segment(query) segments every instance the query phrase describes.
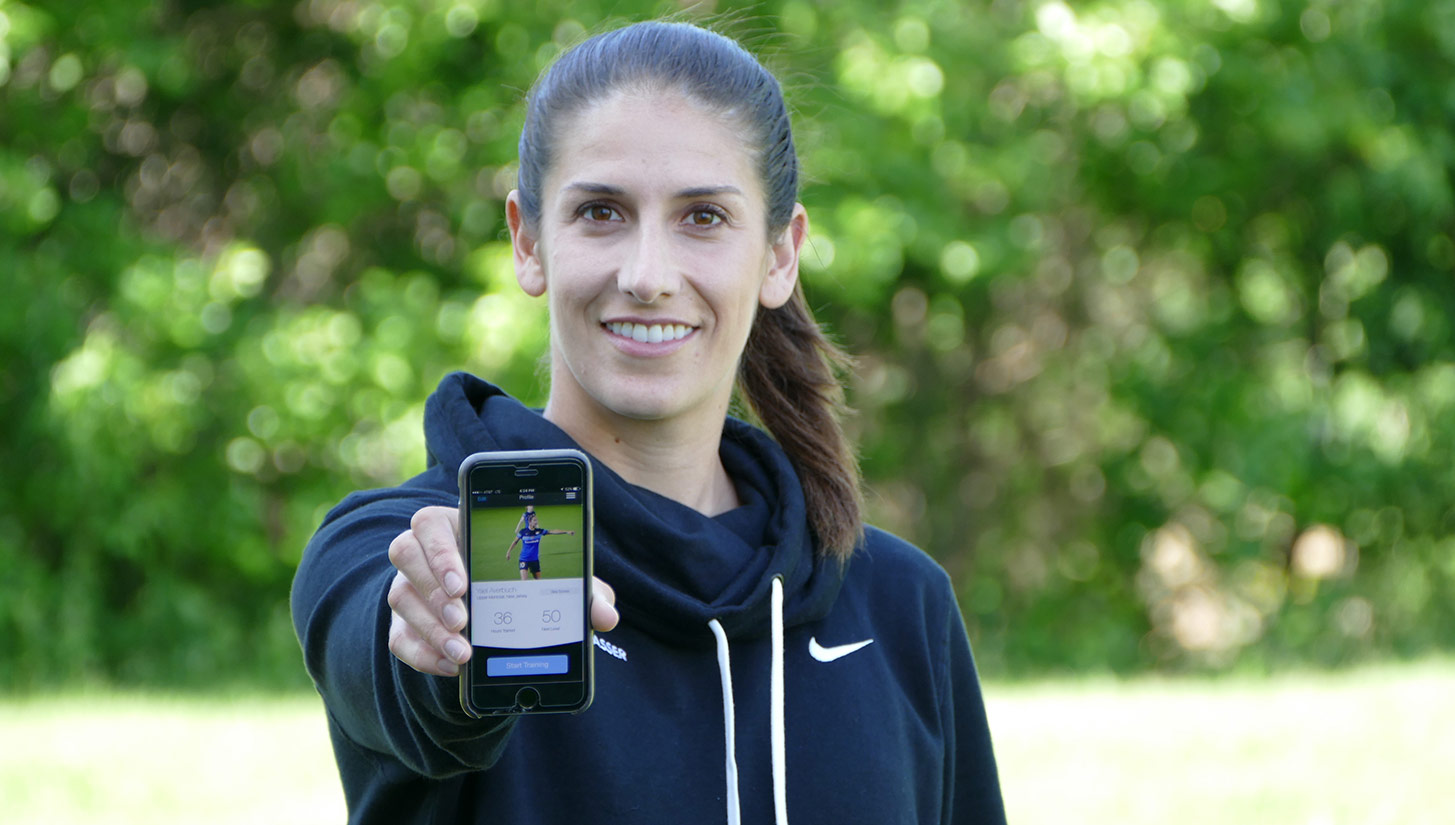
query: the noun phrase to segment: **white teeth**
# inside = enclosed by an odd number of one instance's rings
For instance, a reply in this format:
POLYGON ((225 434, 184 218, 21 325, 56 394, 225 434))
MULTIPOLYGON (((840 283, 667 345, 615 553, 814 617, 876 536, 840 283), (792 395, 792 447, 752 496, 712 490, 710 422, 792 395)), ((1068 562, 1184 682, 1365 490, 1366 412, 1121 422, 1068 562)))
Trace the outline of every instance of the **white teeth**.
POLYGON ((680 324, 670 324, 664 325, 658 324, 648 325, 629 322, 611 322, 606 324, 607 328, 614 334, 630 338, 638 342, 647 343, 658 343, 679 340, 685 337, 692 331, 692 327, 680 324))

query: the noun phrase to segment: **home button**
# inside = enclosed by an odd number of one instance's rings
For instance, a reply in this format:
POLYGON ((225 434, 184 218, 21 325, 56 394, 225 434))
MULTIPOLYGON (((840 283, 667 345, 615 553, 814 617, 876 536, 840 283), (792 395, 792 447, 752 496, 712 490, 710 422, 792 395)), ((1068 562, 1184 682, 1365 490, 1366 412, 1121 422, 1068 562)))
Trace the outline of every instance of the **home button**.
POLYGON ((517 706, 523 710, 530 710, 536 707, 540 701, 540 695, 537 689, 530 687, 523 687, 517 693, 515 698, 517 706))

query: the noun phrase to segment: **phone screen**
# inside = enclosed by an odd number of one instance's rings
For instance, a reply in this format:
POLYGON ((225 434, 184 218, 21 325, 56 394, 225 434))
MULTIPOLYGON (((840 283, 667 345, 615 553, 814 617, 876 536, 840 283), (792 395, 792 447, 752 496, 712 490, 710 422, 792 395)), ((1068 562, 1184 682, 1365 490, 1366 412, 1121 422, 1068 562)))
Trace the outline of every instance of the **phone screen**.
POLYGON ((462 706, 477 714, 537 711, 576 711, 589 703, 591 691, 591 642, 588 621, 590 570, 589 466, 583 456, 552 453, 484 454, 466 468, 466 538, 470 579, 467 634, 474 648, 462 684, 462 706))

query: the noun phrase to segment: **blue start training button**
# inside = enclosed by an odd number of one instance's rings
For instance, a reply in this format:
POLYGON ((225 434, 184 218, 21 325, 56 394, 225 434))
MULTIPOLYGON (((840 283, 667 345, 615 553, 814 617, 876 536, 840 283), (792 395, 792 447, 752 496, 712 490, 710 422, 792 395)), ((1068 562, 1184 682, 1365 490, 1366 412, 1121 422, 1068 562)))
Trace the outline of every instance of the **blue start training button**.
POLYGON ((487 677, 498 677, 564 674, 568 672, 568 657, 563 655, 492 657, 487 660, 487 677))

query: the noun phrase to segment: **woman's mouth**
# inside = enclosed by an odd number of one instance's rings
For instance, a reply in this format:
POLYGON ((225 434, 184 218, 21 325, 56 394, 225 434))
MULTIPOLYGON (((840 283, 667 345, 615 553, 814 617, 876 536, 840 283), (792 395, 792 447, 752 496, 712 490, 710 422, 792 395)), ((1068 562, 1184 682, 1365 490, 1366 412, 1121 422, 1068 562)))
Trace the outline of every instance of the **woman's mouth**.
POLYGON ((687 337, 696 328, 681 324, 645 324, 630 322, 608 322, 603 325, 613 334, 628 338, 640 343, 657 343, 677 341, 687 337))

